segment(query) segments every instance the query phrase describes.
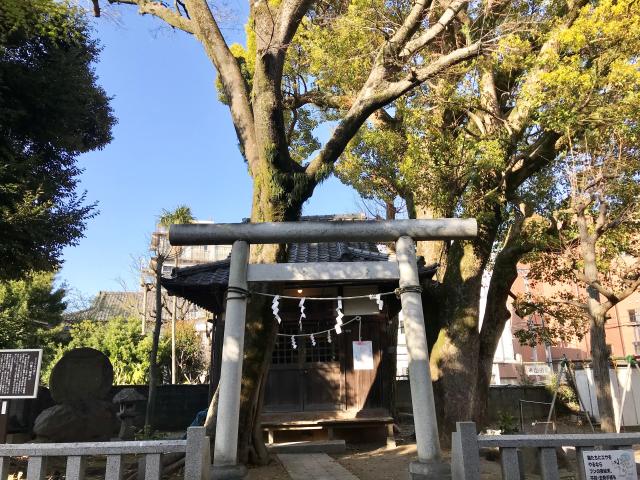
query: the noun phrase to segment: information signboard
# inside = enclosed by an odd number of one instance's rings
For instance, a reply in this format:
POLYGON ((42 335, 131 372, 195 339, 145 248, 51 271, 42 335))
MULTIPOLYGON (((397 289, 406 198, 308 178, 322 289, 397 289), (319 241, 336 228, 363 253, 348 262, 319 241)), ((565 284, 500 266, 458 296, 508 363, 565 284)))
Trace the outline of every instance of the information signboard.
POLYGON ((593 451, 583 451, 583 461, 586 480, 638 480, 634 455, 633 450, 595 450, 593 451))
POLYGON ((33 398, 37 397, 42 356, 42 349, 14 349, 12 350, 0 350, 0 399, 33 398))
POLYGON ((353 365, 354 370, 374 370, 374 365, 372 343, 371 341, 353 341, 353 365))
POLYGON ((545 364, 525 364, 525 374, 528 376, 548 376, 552 373, 549 365, 545 364))

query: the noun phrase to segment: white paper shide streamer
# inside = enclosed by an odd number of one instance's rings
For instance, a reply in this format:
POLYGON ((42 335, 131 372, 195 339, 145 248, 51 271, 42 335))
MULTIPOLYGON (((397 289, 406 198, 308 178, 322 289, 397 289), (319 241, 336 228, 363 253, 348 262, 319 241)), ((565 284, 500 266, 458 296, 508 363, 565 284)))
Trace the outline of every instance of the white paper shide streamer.
POLYGON ((378 306, 379 311, 382 311, 384 303, 381 297, 381 294, 371 294, 368 299, 375 300, 378 306))
POLYGON ((344 315, 342 311, 343 306, 342 301, 342 297, 338 297, 337 300, 338 305, 336 311, 337 312, 335 330, 337 334, 341 334, 342 333, 342 329, 341 327, 343 323, 341 319, 345 316, 344 315))
POLYGON ((303 296, 300 301, 298 307, 299 305, 300 310, 299 325, 299 330, 302 331, 302 318, 306 318, 305 309, 304 302, 305 304, 305 299, 303 296))
POLYGON ((314 335, 315 334, 311 334, 310 336, 310 340, 313 347, 314 346, 315 348, 316 344, 316 341, 314 335))
POLYGON ((275 295, 272 302, 272 309, 274 316, 278 322, 280 325, 282 321, 282 320, 280 316, 279 315, 279 301, 280 297, 279 295, 275 295))
POLYGON ((332 343, 331 331, 329 331, 331 330, 327 331, 327 339, 328 343, 332 343))
POLYGON ((295 340, 295 336, 291 336, 291 340, 292 346, 293 349, 297 349, 297 345, 295 340))

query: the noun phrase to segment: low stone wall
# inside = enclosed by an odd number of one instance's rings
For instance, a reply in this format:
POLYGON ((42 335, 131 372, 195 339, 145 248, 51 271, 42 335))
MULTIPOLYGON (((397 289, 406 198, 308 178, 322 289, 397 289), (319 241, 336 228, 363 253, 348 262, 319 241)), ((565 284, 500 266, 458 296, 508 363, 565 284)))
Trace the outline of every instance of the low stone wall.
MULTIPOLYGON (((207 408, 208 404, 208 398, 209 384, 201 384, 199 385, 159 385, 157 388, 157 399, 155 413, 156 426, 159 430, 170 431, 186 430, 196 416, 198 412, 207 408)), ((110 399, 121 390, 127 388, 133 388, 145 397, 148 395, 148 386, 114 386, 110 393, 110 399)))
MULTIPOLYGON (((535 385, 521 386, 503 385, 497 386, 490 386, 489 397, 489 422, 497 422, 500 412, 511 415, 517 419, 520 417, 520 400, 524 400, 532 402, 551 402, 552 394, 543 386, 535 385)), ((396 405, 399 412, 411 412, 411 400, 409 380, 398 380, 396 386, 396 405)), ((526 417, 546 418, 548 413, 549 405, 531 403, 526 405, 526 417)))
MULTIPOLYGON (((191 423, 198 412, 207 408, 208 392, 208 384, 202 385, 160 385, 157 390, 156 419, 159 430, 171 431, 185 430, 191 423)), ((507 413, 519 419, 519 401, 551 402, 551 393, 543 386, 510 386, 491 386, 489 397, 489 413, 491 422, 497 421, 499 412, 507 413)), ((41 410, 51 405, 51 401, 45 389, 37 400, 11 400, 10 405, 10 432, 29 432, 36 417, 41 410)), ((411 412, 411 399, 408 379, 397 381, 396 396, 397 407, 400 412, 411 412)), ((544 419, 548 411, 548 405, 528 404, 526 414, 544 419)), ((109 399, 124 388, 132 388, 147 397, 147 386, 114 386, 110 392, 109 399)))
MULTIPOLYGON (((191 423, 198 412, 207 408, 209 385, 160 385, 157 389, 156 418, 157 428, 166 431, 173 431, 185 430, 191 423)), ((47 389, 41 388, 37 399, 11 400, 9 407, 9 433, 31 433, 35 419, 41 411, 55 404, 54 403, 47 389)), ((109 393, 109 402, 121 389, 132 388, 147 398, 148 386, 124 386, 114 386, 109 393)), ((145 405, 141 405, 142 413, 145 405)), ((114 405, 114 411, 118 406, 114 405)))

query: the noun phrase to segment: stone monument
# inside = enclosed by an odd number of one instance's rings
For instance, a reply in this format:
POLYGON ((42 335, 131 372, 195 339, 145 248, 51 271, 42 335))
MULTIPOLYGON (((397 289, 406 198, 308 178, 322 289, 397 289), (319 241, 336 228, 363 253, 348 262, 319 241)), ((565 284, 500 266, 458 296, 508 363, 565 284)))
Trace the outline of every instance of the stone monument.
POLYGON ((53 368, 50 378, 50 389, 53 400, 58 404, 43 411, 35 420, 34 431, 37 441, 61 442, 102 441, 109 440, 115 431, 117 423, 113 404, 106 399, 113 383, 113 368, 108 358, 101 352, 91 348, 77 348, 66 353, 53 368))

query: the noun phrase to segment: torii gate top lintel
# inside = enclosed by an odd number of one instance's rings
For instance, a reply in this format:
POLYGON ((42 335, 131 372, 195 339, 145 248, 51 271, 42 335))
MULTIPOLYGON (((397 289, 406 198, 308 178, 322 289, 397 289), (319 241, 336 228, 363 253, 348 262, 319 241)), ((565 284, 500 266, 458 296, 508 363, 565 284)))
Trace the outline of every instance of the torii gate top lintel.
POLYGON ((175 246, 188 245, 209 245, 232 244, 239 239, 254 244, 281 243, 297 242, 301 243, 343 241, 357 242, 362 241, 385 242, 394 241, 403 236, 411 237, 414 241, 433 240, 469 239, 477 236, 477 223, 475 219, 444 218, 446 219, 343 221, 335 221, 321 222, 317 221, 215 224, 200 224, 174 225, 170 227, 169 238, 171 244, 175 246))

